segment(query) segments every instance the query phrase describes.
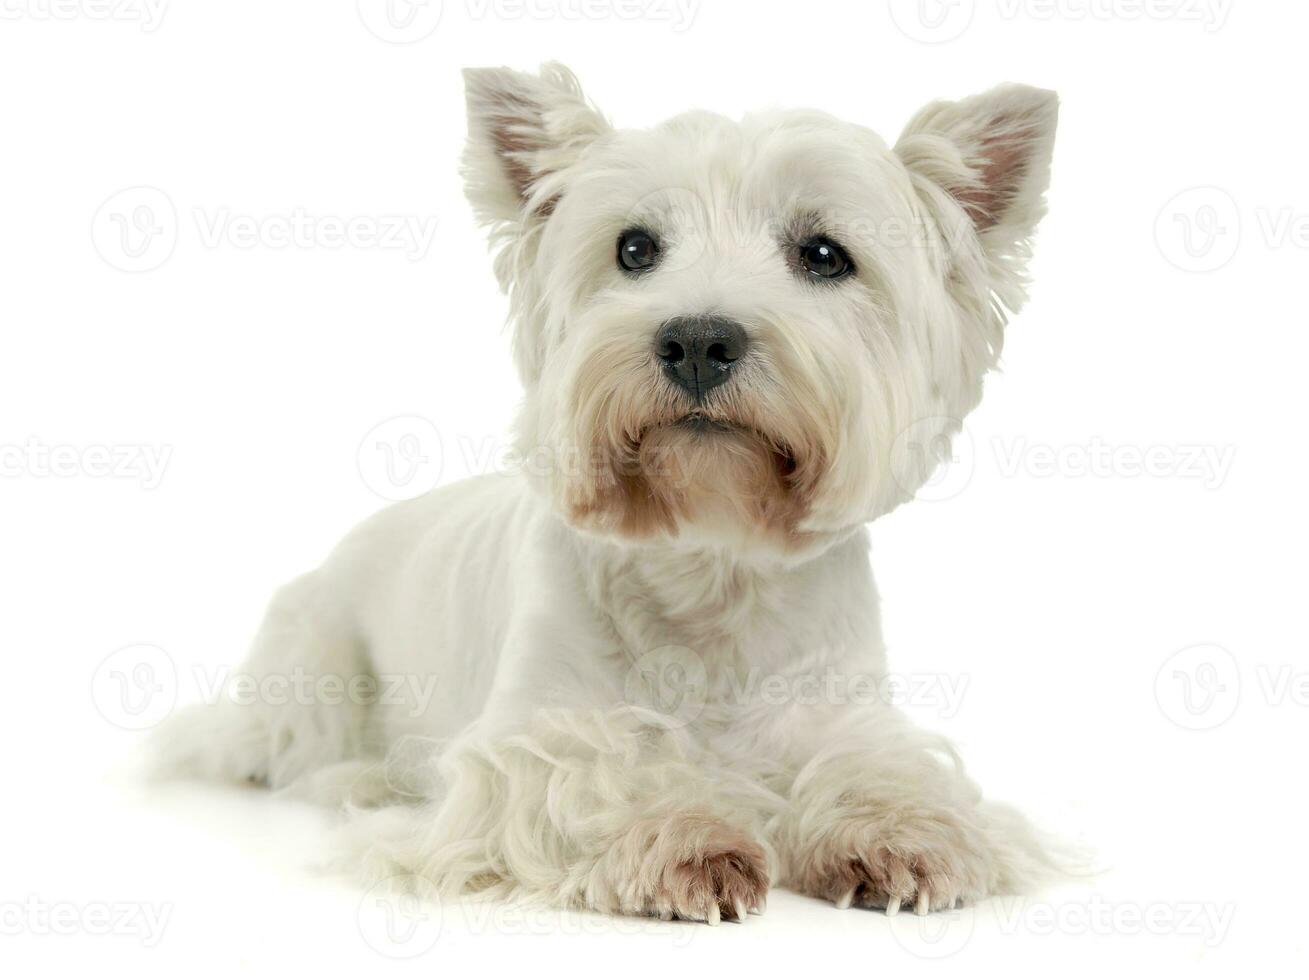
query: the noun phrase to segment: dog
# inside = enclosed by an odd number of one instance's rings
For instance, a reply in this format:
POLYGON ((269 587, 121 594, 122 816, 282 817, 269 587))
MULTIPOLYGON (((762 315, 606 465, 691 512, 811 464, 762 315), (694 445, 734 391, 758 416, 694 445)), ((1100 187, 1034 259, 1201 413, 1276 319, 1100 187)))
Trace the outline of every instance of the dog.
POLYGON ((323 565, 276 594, 246 665, 255 680, 292 675, 366 682, 352 697, 224 698, 175 716, 157 741, 166 772, 264 783, 347 800, 354 855, 371 876, 405 875, 437 893, 476 893, 617 913, 716 922, 762 912, 773 884, 846 906, 929 912, 1035 887, 1053 865, 1045 838, 1013 809, 983 799, 946 740, 916 728, 887 698, 854 698, 829 681, 887 675, 865 524, 911 498, 932 475, 998 359, 1008 316, 1023 305, 1031 237, 1044 210, 1058 106, 1054 93, 1015 84, 920 110, 896 143, 817 111, 773 110, 733 120, 697 110, 644 132, 614 129, 562 65, 548 64, 535 74, 497 68, 466 71, 469 136, 463 167, 469 200, 496 248, 495 273, 509 297, 515 361, 525 392, 516 430, 521 468, 464 481, 385 509, 349 534, 323 565), (413 695, 376 696, 384 680, 431 679, 428 698, 413 695))

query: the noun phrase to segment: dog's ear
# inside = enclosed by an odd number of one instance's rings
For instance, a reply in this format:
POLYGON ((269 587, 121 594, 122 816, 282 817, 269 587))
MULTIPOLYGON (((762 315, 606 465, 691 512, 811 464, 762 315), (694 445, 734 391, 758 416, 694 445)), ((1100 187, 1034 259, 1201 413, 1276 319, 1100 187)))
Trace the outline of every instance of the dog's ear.
POLYGON ((586 100, 574 75, 560 63, 547 63, 536 76, 502 68, 465 69, 469 137, 463 163, 467 195, 481 221, 490 224, 505 222, 519 223, 549 215, 563 190, 559 178, 594 140, 611 129, 604 116, 586 100))
POLYGON ((947 194, 963 211, 976 230, 983 247, 993 261, 1014 260, 1014 249, 1025 252, 1026 243, 1044 212, 1059 102, 1054 92, 1011 83, 957 102, 935 102, 925 107, 911 120, 895 147, 896 154, 916 178, 921 190, 947 194))

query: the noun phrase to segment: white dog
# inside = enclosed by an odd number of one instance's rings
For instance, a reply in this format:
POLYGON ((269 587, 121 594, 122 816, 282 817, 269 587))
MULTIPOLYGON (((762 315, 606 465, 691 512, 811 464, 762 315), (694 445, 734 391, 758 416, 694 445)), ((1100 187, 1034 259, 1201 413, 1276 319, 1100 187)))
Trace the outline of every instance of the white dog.
POLYGON ((1030 238, 1043 211, 1058 104, 1053 93, 1015 85, 921 111, 892 149, 870 131, 813 111, 771 111, 737 121, 693 111, 649 131, 614 130, 560 65, 534 75, 496 69, 467 71, 470 138, 464 165, 470 199, 500 248, 495 270, 511 298, 516 362, 527 392, 518 423, 522 473, 473 479, 383 511, 354 531, 323 565, 277 595, 247 665, 254 678, 291 675, 345 679, 354 696, 290 701, 229 697, 176 718, 160 741, 169 770, 288 786, 351 786, 354 830, 373 874, 407 873, 443 892, 486 892, 610 911, 717 921, 762 910, 771 883, 836 902, 924 912, 1029 886, 1050 864, 1038 836, 1014 811, 983 801, 942 739, 919 731, 884 700, 852 697, 841 684, 886 673, 864 524, 910 498, 932 473, 998 357, 1007 313, 1020 307, 1030 238), (432 777, 414 784, 412 761, 413 746, 429 746, 432 777), (378 691, 409 690, 402 704, 378 691))

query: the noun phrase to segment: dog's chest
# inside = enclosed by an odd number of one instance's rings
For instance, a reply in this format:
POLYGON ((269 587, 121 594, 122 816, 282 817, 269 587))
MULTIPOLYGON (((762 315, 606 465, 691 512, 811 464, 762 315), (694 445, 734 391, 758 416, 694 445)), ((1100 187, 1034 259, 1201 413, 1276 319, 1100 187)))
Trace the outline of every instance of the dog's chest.
POLYGON ((785 679, 858 663, 870 670, 879 669, 882 655, 875 597, 865 552, 856 548, 854 565, 848 569, 850 555, 839 555, 800 569, 758 568, 717 553, 658 552, 605 554, 592 563, 587 587, 592 601, 616 634, 626 661, 634 663, 673 646, 692 670, 702 672, 709 704, 748 705, 785 679))

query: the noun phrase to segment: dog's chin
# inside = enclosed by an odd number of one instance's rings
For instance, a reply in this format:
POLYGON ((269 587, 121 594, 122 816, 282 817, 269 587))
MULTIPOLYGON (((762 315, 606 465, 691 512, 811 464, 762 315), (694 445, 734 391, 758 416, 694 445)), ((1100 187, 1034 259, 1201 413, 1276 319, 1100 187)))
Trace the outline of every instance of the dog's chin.
POLYGON ((575 525, 625 539, 667 538, 685 545, 734 548, 775 547, 788 549, 795 544, 796 528, 805 511, 805 501, 791 479, 798 464, 787 446, 764 432, 732 420, 693 412, 647 426, 624 459, 601 475, 587 506, 570 509, 569 518, 575 525))

